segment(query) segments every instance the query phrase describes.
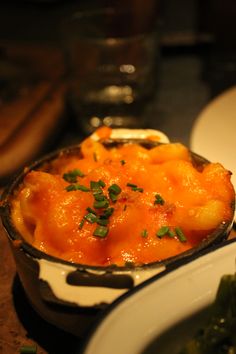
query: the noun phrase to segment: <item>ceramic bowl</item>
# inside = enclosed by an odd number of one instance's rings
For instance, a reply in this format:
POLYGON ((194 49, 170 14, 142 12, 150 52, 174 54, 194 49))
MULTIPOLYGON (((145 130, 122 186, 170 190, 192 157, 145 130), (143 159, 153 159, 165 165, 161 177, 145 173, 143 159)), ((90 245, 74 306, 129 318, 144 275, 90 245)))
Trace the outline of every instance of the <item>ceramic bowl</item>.
MULTIPOLYGON (((11 199, 16 192, 25 176, 30 170, 50 165, 50 162, 62 156, 80 153, 80 145, 76 145, 49 154, 25 169, 5 191, 2 197, 1 208, 2 222, 9 240, 16 264, 18 274, 29 300, 38 313, 49 322, 78 336, 83 335, 94 319, 104 308, 126 292, 134 288, 146 280, 176 264, 180 261, 186 261, 191 257, 200 255, 202 251, 226 239, 232 226, 232 221, 223 223, 197 246, 183 253, 163 261, 137 267, 131 266, 118 267, 114 266, 102 267, 71 263, 44 253, 27 243, 15 228, 12 222, 10 205, 11 199)), ((168 143, 168 139, 162 132, 144 131, 125 131, 114 132, 110 140, 105 143, 109 146, 132 141, 149 146, 161 143, 168 143), (159 134, 159 142, 145 140, 145 134, 159 134)), ((197 165, 208 163, 204 158, 192 153, 192 158, 197 165)), ((92 138, 97 139, 96 134, 92 138)))
POLYGON ((106 353, 121 354, 178 354, 185 344, 189 340, 201 329, 209 317, 209 308, 215 298, 221 278, 224 274, 235 274, 236 239, 232 239, 205 252, 199 257, 192 256, 188 261, 173 267, 147 281, 121 297, 113 303, 92 330, 79 354, 102 354, 106 353))

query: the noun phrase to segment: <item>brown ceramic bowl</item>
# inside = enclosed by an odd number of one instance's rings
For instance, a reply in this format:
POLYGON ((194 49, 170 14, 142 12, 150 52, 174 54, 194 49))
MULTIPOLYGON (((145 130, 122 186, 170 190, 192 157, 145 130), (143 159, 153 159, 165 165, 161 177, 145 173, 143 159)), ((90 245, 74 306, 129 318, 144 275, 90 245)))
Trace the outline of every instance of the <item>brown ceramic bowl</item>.
MULTIPOLYGON (((23 236, 16 230, 11 218, 11 200, 17 191, 25 176, 31 169, 50 169, 51 161, 69 155, 80 155, 80 144, 54 152, 44 157, 25 169, 11 184, 5 191, 2 197, 1 208, 2 222, 9 240, 15 260, 18 273, 24 289, 30 302, 38 313, 49 322, 78 336, 82 335, 100 311, 108 304, 112 302, 124 293, 158 273, 179 263, 183 263, 192 257, 198 257, 202 252, 216 244, 220 243, 226 239, 232 226, 234 206, 232 204, 232 220, 220 224, 218 228, 204 239, 198 246, 176 256, 157 262, 137 267, 131 266, 120 267, 116 266, 92 266, 72 263, 46 254, 35 248, 24 240, 23 236)), ((148 148, 160 143, 143 139, 127 139, 112 139, 105 142, 106 146, 113 146, 127 142, 136 142, 148 148)), ((202 157, 192 153, 192 159, 199 168, 209 162, 202 157)))

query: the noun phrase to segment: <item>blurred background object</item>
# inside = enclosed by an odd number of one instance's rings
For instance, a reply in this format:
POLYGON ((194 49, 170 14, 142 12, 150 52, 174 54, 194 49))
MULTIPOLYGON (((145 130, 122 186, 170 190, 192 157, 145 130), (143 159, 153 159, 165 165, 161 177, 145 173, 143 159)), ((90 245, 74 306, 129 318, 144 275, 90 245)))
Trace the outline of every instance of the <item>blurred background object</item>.
POLYGON ((236 84, 236 15, 236 2, 233 0, 209 0, 205 2, 199 0, 199 27, 200 31, 203 31, 211 36, 210 46, 205 59, 205 77, 211 88, 213 97, 214 96, 220 93, 224 90, 236 84))
POLYGON ((156 8, 157 1, 150 0, 149 2, 131 1, 124 8, 120 4, 115 6, 75 12, 67 20, 62 23, 63 28, 65 51, 68 61, 70 90, 69 95, 71 106, 74 110, 80 129, 85 133, 90 133, 100 126, 105 125, 112 127, 127 127, 131 128, 144 127, 146 123, 146 107, 157 91, 158 68, 160 64, 159 55, 159 36, 157 22, 159 15, 156 8))
POLYGON ((2 100, 0 106, 0 182, 4 183, 21 168, 44 152, 46 147, 51 148, 56 136, 61 128, 64 118, 64 98, 65 88, 63 83, 57 82, 53 84, 49 81, 41 81, 39 82, 25 82, 17 86, 17 83, 10 85, 4 86, 0 92, 2 100))

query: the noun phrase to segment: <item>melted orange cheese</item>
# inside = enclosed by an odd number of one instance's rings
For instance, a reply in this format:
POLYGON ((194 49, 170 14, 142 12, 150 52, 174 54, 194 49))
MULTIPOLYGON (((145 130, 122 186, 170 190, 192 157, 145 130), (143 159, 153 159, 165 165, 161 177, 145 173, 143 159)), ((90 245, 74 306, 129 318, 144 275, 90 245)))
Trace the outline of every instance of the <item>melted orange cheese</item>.
POLYGON ((219 163, 209 163, 200 172, 193 166, 188 149, 181 144, 160 145, 149 150, 136 144, 126 144, 115 148, 107 149, 99 142, 95 142, 88 138, 81 145, 82 157, 68 157, 68 161, 58 168, 56 172, 31 171, 26 176, 18 194, 12 202, 12 217, 17 228, 32 245, 48 254, 70 261, 84 264, 104 266, 114 264, 123 265, 127 262, 138 264, 154 262, 176 255, 196 245, 219 225, 223 221, 231 220, 233 212, 234 190, 230 180, 230 173, 219 163), (92 223, 84 218, 88 212, 87 208, 92 208, 98 216, 104 213, 104 209, 94 209, 94 195, 90 187, 90 181, 104 181, 102 191, 109 203, 108 207, 114 210, 107 223, 108 234, 104 237, 93 236, 98 223, 92 223), (87 187, 90 191, 75 190, 69 191, 65 188, 71 184, 64 179, 63 175, 78 168, 85 175, 77 178, 76 183, 87 187), (121 190, 115 202, 110 199, 108 188, 114 184, 118 185, 121 190), (187 240, 182 242, 174 230, 180 227, 187 240), (161 237, 156 234, 164 227, 168 227, 169 233, 161 237), (155 203, 157 194, 162 197, 164 203, 155 203), (136 185, 136 189, 131 186, 136 185))

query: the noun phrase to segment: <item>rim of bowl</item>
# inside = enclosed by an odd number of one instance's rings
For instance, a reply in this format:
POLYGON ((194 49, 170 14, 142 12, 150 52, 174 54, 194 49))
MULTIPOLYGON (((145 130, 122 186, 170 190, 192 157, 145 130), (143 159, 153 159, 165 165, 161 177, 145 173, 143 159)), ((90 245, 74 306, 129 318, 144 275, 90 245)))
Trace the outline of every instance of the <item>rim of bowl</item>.
MULTIPOLYGON (((77 269, 84 270, 88 269, 100 271, 102 270, 108 272, 134 270, 152 268, 164 265, 167 266, 174 263, 183 262, 184 259, 188 260, 193 255, 199 255, 209 247, 217 244, 226 239, 229 232, 233 224, 233 212, 232 214, 232 220, 225 222, 221 222, 215 230, 207 235, 199 244, 186 251, 167 258, 166 259, 143 264, 133 264, 122 266, 115 265, 104 266, 84 264, 67 261, 55 256, 46 253, 36 248, 24 239, 20 232, 16 228, 13 223, 11 216, 11 210, 10 206, 12 198, 22 182, 26 174, 30 171, 36 169, 43 170, 44 165, 49 165, 58 158, 75 154, 79 155, 80 151, 80 144, 81 143, 58 149, 41 157, 22 170, 4 190, 1 196, 0 205, 0 214, 5 231, 12 242, 17 240, 21 241, 19 247, 28 255, 37 259, 45 259, 55 263, 59 263, 76 267, 77 269)), ((126 139, 112 139, 100 140, 104 145, 110 147, 126 143, 137 143, 148 148, 169 143, 161 143, 157 141, 153 141, 144 139, 124 138, 126 139)), ((189 150, 193 159, 193 164, 200 167, 210 162, 209 160, 189 150)), ((232 209, 234 212, 235 207, 235 203, 232 203, 232 209)))

